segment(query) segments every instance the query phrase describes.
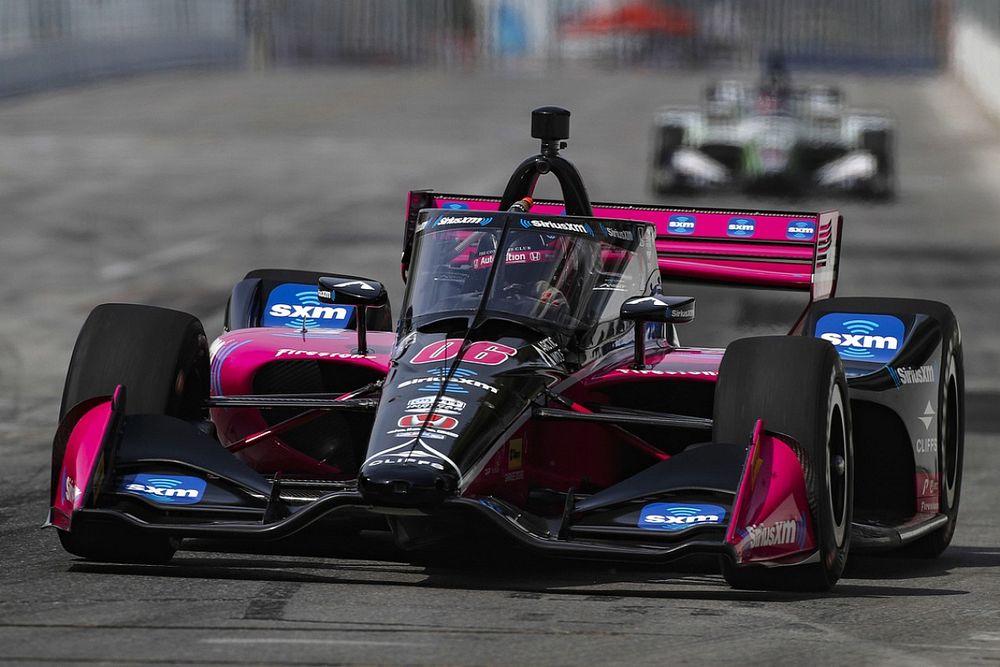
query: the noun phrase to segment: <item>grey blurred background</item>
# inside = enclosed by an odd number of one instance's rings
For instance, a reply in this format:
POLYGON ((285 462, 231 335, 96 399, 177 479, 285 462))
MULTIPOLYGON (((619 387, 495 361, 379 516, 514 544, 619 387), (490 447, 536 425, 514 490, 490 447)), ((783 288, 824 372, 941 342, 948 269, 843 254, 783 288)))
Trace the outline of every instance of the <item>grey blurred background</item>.
MULTIPOLYGON (((995 517, 1000 395, 1000 85, 1000 1, 986 0, 0 0, 0 456, 0 583, 0 662, 258 664, 664 664, 665 649, 678 664, 978 664, 996 657, 1000 611, 1000 524, 995 517), (384 280, 397 304, 402 292, 398 265, 406 191, 421 188, 489 194, 500 192, 515 164, 538 148, 528 131, 529 110, 559 103, 574 112, 568 157, 578 165, 594 200, 767 208, 842 209, 846 220, 839 294, 929 298, 950 303, 961 322, 966 355, 969 427, 962 516, 954 544, 939 562, 858 559, 831 599, 732 594, 714 573, 667 574, 620 569, 494 570, 467 575, 395 562, 382 551, 362 562, 182 552, 169 568, 112 570, 69 561, 52 536, 35 530, 45 511, 51 443, 64 376, 77 332, 92 306, 109 301, 151 303, 193 312, 217 335, 229 289, 252 267, 278 266, 361 274, 384 280), (830 195, 791 200, 729 193, 677 199, 655 197, 648 183, 653 116, 660 106, 697 104, 707 83, 720 78, 756 79, 764 56, 781 51, 795 80, 840 85, 850 106, 880 110, 897 120, 899 195, 887 204, 830 195)), ((698 321, 680 332, 686 343, 723 344, 737 335, 785 329, 797 303, 782 293, 699 292, 698 321)))

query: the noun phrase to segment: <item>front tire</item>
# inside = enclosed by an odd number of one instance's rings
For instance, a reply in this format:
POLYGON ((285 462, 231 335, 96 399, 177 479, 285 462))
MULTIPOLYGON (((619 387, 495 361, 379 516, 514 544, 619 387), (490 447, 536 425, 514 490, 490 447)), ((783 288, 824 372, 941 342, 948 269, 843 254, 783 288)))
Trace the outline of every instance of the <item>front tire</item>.
MULTIPOLYGON (((118 384, 124 385, 127 391, 126 414, 161 414, 189 420, 200 419, 209 390, 209 374, 207 342, 202 324, 197 318, 182 312, 149 306, 126 304, 101 304, 92 311, 79 334, 67 374, 60 411, 61 419, 76 405, 87 399, 112 394, 118 384)), ((179 546, 181 540, 169 536, 149 535, 115 525, 85 524, 68 532, 57 530, 61 544, 70 553, 91 560, 133 563, 163 563, 169 561, 179 546)))
POLYGON ((756 419, 762 419, 767 430, 788 435, 798 441, 818 551, 818 562, 778 567, 755 565, 736 566, 727 559, 723 559, 723 574, 731 587, 743 589, 817 591, 829 590, 841 577, 849 552, 853 509, 853 450, 848 392, 841 361, 832 345, 819 339, 775 336, 737 340, 729 346, 721 364, 715 402, 713 435, 716 442, 748 442, 756 419))

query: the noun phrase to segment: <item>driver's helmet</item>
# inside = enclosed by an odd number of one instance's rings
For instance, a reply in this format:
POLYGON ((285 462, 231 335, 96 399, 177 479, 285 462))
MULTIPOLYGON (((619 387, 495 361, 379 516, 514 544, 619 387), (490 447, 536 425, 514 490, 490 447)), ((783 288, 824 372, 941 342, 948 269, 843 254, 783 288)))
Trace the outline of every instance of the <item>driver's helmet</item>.
POLYGON ((789 74, 782 56, 776 53, 771 53, 768 58, 765 70, 758 87, 758 96, 757 103, 758 111, 765 112, 783 110, 790 102, 792 95, 792 89, 789 74))
POLYGON ((546 288, 553 275, 557 254, 543 234, 532 232, 522 232, 514 235, 507 248, 502 265, 498 269, 495 288, 507 295, 513 294, 536 297, 546 288))

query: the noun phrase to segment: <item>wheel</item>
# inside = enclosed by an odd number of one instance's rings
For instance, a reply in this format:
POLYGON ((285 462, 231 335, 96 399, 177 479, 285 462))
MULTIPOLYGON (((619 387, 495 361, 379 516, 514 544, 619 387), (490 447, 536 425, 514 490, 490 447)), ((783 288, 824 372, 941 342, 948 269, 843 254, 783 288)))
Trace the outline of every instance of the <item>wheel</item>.
MULTIPOLYGON (((110 395, 119 383, 127 388, 126 414, 162 414, 192 421, 201 417, 203 403, 209 393, 209 371, 207 341, 202 324, 191 315, 158 307, 126 304, 102 304, 93 310, 81 330, 70 362, 60 410, 61 417, 81 401, 97 396, 110 395)), ((179 540, 168 536, 151 536, 115 525, 86 524, 70 532, 58 531, 60 542, 68 552, 89 559, 119 562, 156 563, 168 561, 179 546, 179 540)))
POLYGON ((737 340, 729 346, 721 364, 715 398, 713 436, 716 442, 748 442, 756 419, 761 418, 766 429, 791 436, 799 443, 809 501, 819 555, 818 562, 792 566, 770 567, 752 565, 737 567, 727 559, 723 560, 723 575, 732 587, 744 589, 819 591, 829 590, 841 576, 848 556, 853 508, 853 451, 849 399, 842 364, 833 346, 823 340, 801 337, 772 336, 737 340))
POLYGON ((876 174, 867 182, 867 194, 876 199, 885 200, 892 199, 895 195, 895 184, 893 135, 891 130, 865 130, 861 136, 861 145, 863 149, 869 151, 876 158, 876 174))
POLYGON ((948 517, 947 524, 934 532, 906 546, 900 551, 901 555, 922 558, 933 558, 938 556, 950 545, 957 523, 961 491, 964 456, 964 370, 962 350, 957 322, 949 308, 946 321, 942 323, 942 352, 941 371, 938 378, 938 463, 939 511, 948 517))
POLYGON ((151 536, 117 526, 87 525, 69 532, 57 529, 58 537, 63 548, 70 553, 88 560, 119 563, 144 564, 163 564, 169 562, 180 545, 181 540, 175 537, 163 536, 151 536))
POLYGON ((682 143, 684 136, 684 127, 672 126, 656 128, 655 145, 651 175, 651 190, 657 194, 668 194, 678 191, 682 186, 682 181, 672 166, 673 156, 682 143))
POLYGON ((193 316, 169 309, 133 304, 102 304, 93 309, 79 333, 67 373, 60 411, 61 420, 74 405, 88 398, 112 394, 117 384, 127 386, 126 414, 164 414, 190 420, 198 419, 209 390, 209 373, 207 341, 202 324, 193 316))

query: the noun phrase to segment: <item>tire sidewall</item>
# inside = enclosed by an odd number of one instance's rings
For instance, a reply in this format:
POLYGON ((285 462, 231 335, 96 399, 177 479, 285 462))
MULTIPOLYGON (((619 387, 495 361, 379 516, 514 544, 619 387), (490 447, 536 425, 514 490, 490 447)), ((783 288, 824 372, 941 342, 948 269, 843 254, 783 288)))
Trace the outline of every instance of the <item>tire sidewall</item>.
POLYGON ((814 514, 814 532, 823 571, 831 584, 837 582, 845 567, 851 539, 851 522, 853 514, 853 446, 852 442, 848 391, 838 358, 831 371, 826 395, 825 418, 820 424, 809 453, 820 474, 812 476, 816 489, 810 489, 810 496, 817 499, 814 514), (834 450, 835 444, 831 439, 839 436, 845 466, 844 481, 838 482, 832 466, 832 457, 842 453, 834 450), (835 500, 834 485, 841 486, 842 499, 835 500))

